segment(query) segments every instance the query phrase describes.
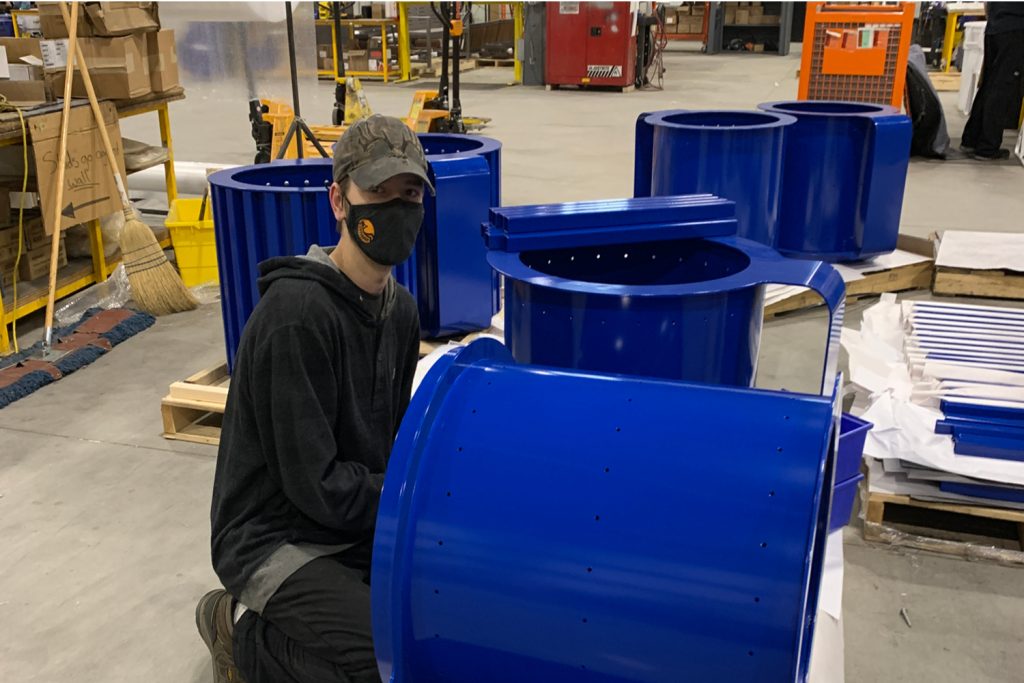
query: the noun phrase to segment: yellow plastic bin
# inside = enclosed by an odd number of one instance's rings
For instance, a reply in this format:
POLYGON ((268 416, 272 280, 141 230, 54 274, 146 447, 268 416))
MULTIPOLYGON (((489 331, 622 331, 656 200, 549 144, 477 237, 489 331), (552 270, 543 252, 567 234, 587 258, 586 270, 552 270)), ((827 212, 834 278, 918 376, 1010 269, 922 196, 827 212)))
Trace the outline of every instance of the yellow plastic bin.
POLYGON ((206 219, 201 220, 199 215, 202 202, 200 198, 179 199, 172 202, 165 224, 170 233, 177 264, 185 285, 189 287, 219 281, 212 208, 207 201, 206 219))

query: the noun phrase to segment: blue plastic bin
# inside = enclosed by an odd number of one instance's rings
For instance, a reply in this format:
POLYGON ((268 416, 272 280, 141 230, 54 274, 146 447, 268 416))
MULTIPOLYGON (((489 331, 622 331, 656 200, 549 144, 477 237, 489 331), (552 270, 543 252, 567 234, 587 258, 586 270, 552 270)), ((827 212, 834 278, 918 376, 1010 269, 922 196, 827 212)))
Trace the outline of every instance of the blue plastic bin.
POLYGON ((865 477, 858 473, 855 477, 837 483, 834 488, 829 526, 829 533, 843 528, 849 521, 858 489, 859 482, 865 477))
POLYGON ((858 475, 867 433, 873 427, 872 423, 844 412, 841 419, 840 431, 835 470, 835 479, 837 486, 858 475))

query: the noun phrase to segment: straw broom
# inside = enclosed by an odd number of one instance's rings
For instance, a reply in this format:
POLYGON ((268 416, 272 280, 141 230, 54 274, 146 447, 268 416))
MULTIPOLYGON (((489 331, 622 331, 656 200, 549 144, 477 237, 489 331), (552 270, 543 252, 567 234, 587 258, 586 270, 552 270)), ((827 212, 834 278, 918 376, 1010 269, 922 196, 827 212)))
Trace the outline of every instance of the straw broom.
MULTIPOLYGON (((140 308, 156 316, 195 309, 199 303, 186 287, 178 273, 169 262, 149 226, 137 218, 128 198, 117 164, 84 56, 78 53, 78 62, 83 81, 121 199, 125 223, 120 242, 124 264, 132 292, 132 297, 140 308)), ((69 15, 66 3, 60 2, 61 11, 70 36, 74 42, 74 20, 69 15)), ((72 16, 77 8, 73 7, 72 16)))

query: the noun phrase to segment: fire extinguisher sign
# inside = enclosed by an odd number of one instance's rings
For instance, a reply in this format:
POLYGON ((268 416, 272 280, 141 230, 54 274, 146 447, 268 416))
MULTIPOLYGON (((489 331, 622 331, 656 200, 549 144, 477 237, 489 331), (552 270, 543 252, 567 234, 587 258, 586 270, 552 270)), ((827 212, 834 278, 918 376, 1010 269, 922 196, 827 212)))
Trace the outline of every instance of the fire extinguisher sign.
POLYGON ((587 74, 589 78, 617 78, 622 76, 622 69, 621 65, 587 65, 587 74))
POLYGON ((578 15, 580 12, 580 2, 559 2, 559 14, 566 15, 578 15))

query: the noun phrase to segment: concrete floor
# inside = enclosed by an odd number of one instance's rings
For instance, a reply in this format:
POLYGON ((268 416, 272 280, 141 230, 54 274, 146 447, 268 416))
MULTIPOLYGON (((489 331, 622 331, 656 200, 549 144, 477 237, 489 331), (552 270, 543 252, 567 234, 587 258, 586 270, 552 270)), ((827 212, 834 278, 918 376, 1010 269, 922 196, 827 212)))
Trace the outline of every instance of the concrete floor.
MULTIPOLYGON (((213 304, 190 313, 167 317, 95 364, 0 411, 0 533, 6 548, 0 556, 0 680, 102 682, 132 680, 173 683, 210 681, 209 658, 194 629, 195 600, 217 582, 210 567, 208 513, 215 449, 162 440, 159 403, 169 383, 223 360, 219 307, 213 304)), ((639 112, 671 107, 740 108, 795 96, 798 57, 673 55, 668 55, 665 91, 603 94, 492 87, 510 79, 510 71, 491 69, 467 73, 463 99, 465 112, 493 117, 487 134, 503 141, 505 203, 558 201, 630 195, 632 177, 632 123, 639 112)), ((864 546, 856 531, 847 529, 845 586, 846 680, 851 683, 898 682, 1021 681, 1024 668, 1024 575, 1020 570, 864 546), (900 619, 900 607, 908 608, 913 628, 900 619)), ((903 212, 903 232, 920 235, 943 229, 1020 230, 1024 169, 957 162, 913 162, 903 212)), ((189 100, 171 106, 177 159, 244 164, 252 155, 242 92, 228 84, 187 83, 189 100)), ((820 354, 820 321, 812 315, 789 317, 767 326, 762 371, 776 380, 790 370, 807 372, 806 358, 820 354)), ((381 113, 404 114, 413 87, 366 85, 370 102, 381 113)), ((309 83, 303 108, 311 120, 328 120, 331 86, 309 83)), ((957 139, 964 119, 952 109, 955 93, 944 95, 952 136, 957 139)), ((155 124, 140 120, 125 122, 124 134, 145 139, 155 124)), ((862 306, 852 306, 848 319, 853 325, 862 306)))

